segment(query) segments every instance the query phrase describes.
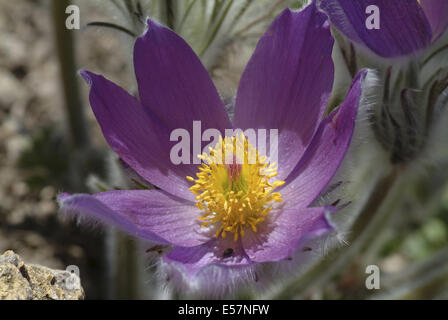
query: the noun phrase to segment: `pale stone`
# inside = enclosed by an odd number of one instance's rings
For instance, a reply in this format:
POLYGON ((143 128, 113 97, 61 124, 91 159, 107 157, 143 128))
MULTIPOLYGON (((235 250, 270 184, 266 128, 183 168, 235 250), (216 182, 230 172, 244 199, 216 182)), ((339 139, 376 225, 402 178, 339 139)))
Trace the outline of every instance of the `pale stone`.
POLYGON ((77 300, 84 299, 84 292, 81 286, 79 277, 77 275, 64 270, 55 270, 39 265, 28 265, 23 262, 19 256, 12 251, 6 251, 0 258, 0 300, 77 300))

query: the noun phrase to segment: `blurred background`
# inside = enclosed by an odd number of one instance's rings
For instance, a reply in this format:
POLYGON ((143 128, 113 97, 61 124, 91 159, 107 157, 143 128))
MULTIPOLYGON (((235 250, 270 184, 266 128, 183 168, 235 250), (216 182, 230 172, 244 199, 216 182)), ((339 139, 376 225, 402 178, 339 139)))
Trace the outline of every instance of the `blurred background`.
MULTIPOLYGON (((68 265, 78 265, 81 271, 81 280, 88 299, 166 299, 183 297, 164 286, 153 274, 158 252, 148 251, 149 245, 128 237, 113 229, 79 225, 60 216, 55 198, 59 192, 93 192, 117 188, 137 188, 135 181, 127 177, 108 148, 88 103, 88 88, 78 75, 78 69, 85 69, 102 74, 132 93, 137 93, 132 62, 132 48, 135 37, 143 33, 145 16, 150 16, 181 34, 190 44, 206 66, 225 102, 230 106, 242 72, 259 38, 276 15, 286 7, 298 9, 307 1, 160 0, 156 1, 114 0, 0 0, 0 253, 11 248, 29 263, 35 263, 62 270, 68 265), (76 4, 80 10, 80 30, 65 29, 66 6, 76 4)), ((448 172, 446 163, 408 178, 401 193, 390 201, 389 208, 394 214, 381 216, 374 232, 357 247, 356 251, 342 260, 337 253, 324 255, 323 260, 333 270, 324 277, 313 272, 313 281, 289 280, 270 292, 244 293, 243 297, 339 299, 390 298, 448 298, 448 172), (365 265, 371 263, 381 266, 383 290, 372 292, 365 289, 365 265)))

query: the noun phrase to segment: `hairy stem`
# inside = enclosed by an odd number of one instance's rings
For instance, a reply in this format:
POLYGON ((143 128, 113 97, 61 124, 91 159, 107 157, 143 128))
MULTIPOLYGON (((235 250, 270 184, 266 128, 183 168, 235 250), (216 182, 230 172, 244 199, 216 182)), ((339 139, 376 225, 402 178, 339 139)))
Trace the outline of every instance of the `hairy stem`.
POLYGON ((217 22, 210 35, 206 41, 204 46, 202 48, 199 53, 199 56, 202 57, 214 40, 223 23, 225 18, 231 7, 233 3, 233 0, 229 0, 229 1, 222 14, 220 18, 217 22))
POLYGON ((384 277, 382 280, 382 291, 387 293, 375 295, 371 299, 427 299, 437 294, 448 282, 448 248, 444 248, 425 261, 419 262, 403 271, 397 272, 384 277))
POLYGON ((348 261, 350 261, 363 246, 364 241, 356 241, 362 238, 367 238, 366 231, 374 219, 379 213, 381 208, 388 196, 390 192, 396 184, 397 179, 399 175, 399 170, 394 168, 389 174, 379 180, 376 184, 369 198, 360 213, 357 219, 351 228, 350 238, 347 240, 352 244, 350 248, 341 247, 333 250, 332 255, 336 257, 335 259, 322 259, 319 263, 303 274, 299 278, 288 285, 279 293, 272 297, 274 299, 287 299, 304 293, 318 282, 322 283, 334 276, 348 261))
POLYGON ((79 91, 74 49, 74 40, 73 31, 66 29, 65 22, 67 16, 65 12, 66 8, 71 4, 71 0, 52 0, 52 11, 55 39, 56 44, 61 77, 64 94, 65 106, 67 114, 68 125, 73 145, 76 149, 82 149, 88 147, 90 141, 87 129, 84 112, 80 97, 79 91))

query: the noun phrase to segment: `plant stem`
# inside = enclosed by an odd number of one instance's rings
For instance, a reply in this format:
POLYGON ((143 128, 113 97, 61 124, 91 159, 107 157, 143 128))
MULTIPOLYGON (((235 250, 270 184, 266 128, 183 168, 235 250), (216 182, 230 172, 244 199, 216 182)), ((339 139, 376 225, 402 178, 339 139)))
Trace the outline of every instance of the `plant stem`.
POLYGON ((233 3, 233 0, 229 0, 229 1, 216 25, 212 31, 212 32, 202 49, 200 50, 199 55, 201 58, 214 40, 216 35, 218 32, 225 18, 233 3))
POLYGON ((102 27, 109 28, 120 31, 134 38, 138 36, 132 31, 122 26, 117 25, 112 23, 104 22, 91 22, 87 24, 86 23, 86 27, 102 27))
POLYGON ((432 59, 437 55, 444 51, 448 49, 448 44, 439 48, 431 54, 423 61, 422 66, 424 66, 432 59))
POLYGON ((174 4, 172 0, 163 0, 163 14, 166 26, 167 26, 172 30, 174 30, 175 26, 175 19, 174 4))
POLYGON ((233 30, 239 21, 240 19, 246 12, 251 5, 253 1, 254 0, 246 0, 244 4, 241 7, 241 8, 232 21, 231 26, 231 31, 233 30))
POLYGON ((239 37, 239 36, 253 27, 258 24, 262 22, 273 15, 275 11, 285 0, 278 0, 271 8, 269 11, 260 17, 252 21, 248 24, 235 33, 235 37, 239 37))
POLYGON ((73 31, 66 28, 65 23, 67 16, 65 12, 66 8, 71 4, 71 0, 52 0, 52 11, 54 31, 61 76, 64 94, 65 105, 69 130, 72 143, 75 149, 86 149, 89 145, 90 141, 85 119, 84 111, 80 97, 78 85, 77 71, 75 59, 74 40, 73 31))
POLYGON ((399 271, 384 277, 381 282, 386 286, 382 285, 382 290, 385 294, 374 295, 371 299, 428 299, 439 291, 448 281, 448 248, 446 248, 441 250, 425 261, 417 263, 403 271, 399 271))
POLYGON ((334 276, 347 261, 351 260, 354 256, 363 246, 364 241, 354 242, 363 237, 368 237, 365 233, 371 223, 381 210, 380 209, 395 185, 400 172, 397 168, 393 168, 391 172, 376 183, 372 193, 369 198, 352 227, 349 242, 353 244, 350 248, 343 247, 334 249, 331 256, 336 256, 336 259, 322 259, 319 263, 303 274, 299 278, 288 285, 279 293, 275 295, 272 299, 288 299, 302 293, 306 292, 311 286, 316 285, 317 282, 321 282, 334 276))
POLYGON ((182 32, 182 28, 190 13, 190 12, 194 6, 197 0, 192 0, 190 4, 188 6, 184 13, 182 18, 177 28, 176 27, 177 31, 182 32))

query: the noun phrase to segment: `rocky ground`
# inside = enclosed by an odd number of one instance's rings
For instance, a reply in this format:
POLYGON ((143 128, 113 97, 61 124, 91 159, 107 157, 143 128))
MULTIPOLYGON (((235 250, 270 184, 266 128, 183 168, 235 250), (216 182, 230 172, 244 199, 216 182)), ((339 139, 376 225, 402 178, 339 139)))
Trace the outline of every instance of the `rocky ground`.
POLYGON ((80 279, 74 270, 55 270, 39 265, 25 264, 20 257, 12 251, 6 251, 0 258, 0 300, 79 300, 84 299, 84 292, 81 286, 80 279))

